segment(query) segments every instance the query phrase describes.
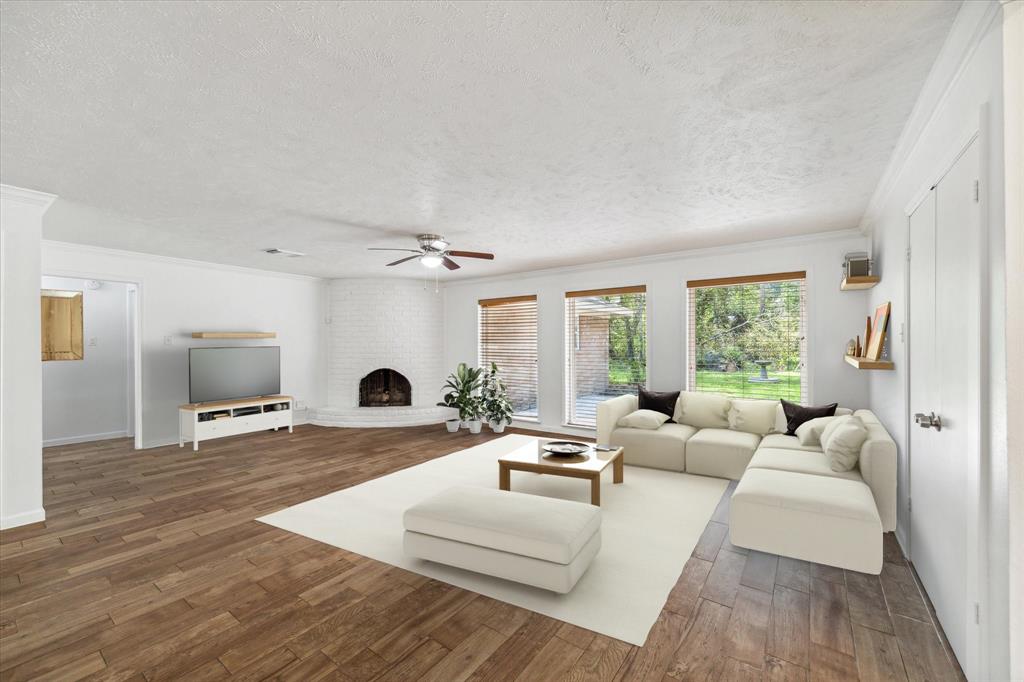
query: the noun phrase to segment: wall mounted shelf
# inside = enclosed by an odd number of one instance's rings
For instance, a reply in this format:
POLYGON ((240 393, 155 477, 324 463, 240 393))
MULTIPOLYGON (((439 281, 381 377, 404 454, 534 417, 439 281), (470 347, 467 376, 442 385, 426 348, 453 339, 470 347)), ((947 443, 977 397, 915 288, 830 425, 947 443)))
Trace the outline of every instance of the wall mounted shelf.
POLYGON ((213 332, 208 331, 204 332, 192 332, 192 338, 203 339, 271 339, 276 338, 276 332, 213 332))
POLYGON ((880 276, 870 275, 872 276, 862 276, 844 277, 841 284, 841 290, 845 291, 858 290, 864 290, 872 288, 880 282, 880 276))
POLYGON ((874 360, 863 357, 858 357, 846 355, 844 360, 850 365, 862 370, 894 370, 894 363, 886 360, 874 360))

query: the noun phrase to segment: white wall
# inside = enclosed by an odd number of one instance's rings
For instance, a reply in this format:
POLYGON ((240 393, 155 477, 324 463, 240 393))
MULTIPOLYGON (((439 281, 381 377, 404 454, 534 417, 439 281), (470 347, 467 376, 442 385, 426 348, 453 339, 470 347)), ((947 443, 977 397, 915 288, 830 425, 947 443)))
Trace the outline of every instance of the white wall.
MULTIPOLYGON (((873 250, 881 283, 871 291, 871 305, 892 301, 890 329, 897 330, 907 322, 906 263, 908 208, 933 185, 974 133, 983 132, 981 195, 987 209, 988 231, 983 235, 964 234, 964 270, 940 275, 959 278, 969 287, 972 278, 981 281, 983 337, 978 372, 983 377, 981 415, 988 423, 980 425, 985 438, 981 455, 981 525, 988 528, 988 543, 980 542, 988 561, 988 573, 980 578, 984 594, 978 596, 983 616, 982 631, 976 634, 981 649, 974 674, 980 679, 1008 679, 1007 601, 1008 577, 1006 506, 1005 277, 1003 268, 1004 214, 1002 87, 1002 45, 998 3, 965 3, 935 69, 932 73, 887 174, 864 221, 873 233, 873 250), (968 259, 973 239, 985 259, 980 269, 968 259)), ((908 466, 906 451, 908 420, 906 397, 908 364, 905 344, 895 334, 891 349, 896 372, 873 372, 870 376, 871 406, 897 442, 899 450, 898 522, 897 535, 905 548, 909 547, 908 466)))
POLYGON ((564 427, 564 292, 572 290, 646 284, 648 303, 648 377, 651 390, 680 390, 686 382, 686 280, 807 270, 809 400, 816 404, 834 401, 856 408, 868 406, 867 374, 851 367, 843 361, 847 340, 862 333, 868 304, 866 292, 840 292, 839 285, 844 253, 866 250, 866 239, 850 232, 687 252, 657 257, 448 284, 445 289, 445 366, 449 371, 459 362, 478 363, 477 299, 527 294, 538 295, 539 340, 539 425, 548 430, 585 433, 564 427))
POLYGON ((120 282, 103 282, 98 290, 89 288, 88 280, 52 277, 43 275, 42 288, 83 292, 83 359, 70 361, 50 361, 42 363, 42 401, 43 445, 47 446, 125 436, 129 435, 129 380, 128 285, 120 282))
MULTIPOLYGON (((191 346, 277 345, 281 347, 281 391, 294 396, 297 402, 296 418, 301 419, 305 406, 320 406, 326 401, 325 282, 319 279, 56 242, 42 242, 42 269, 46 274, 138 283, 142 372, 141 430, 144 448, 177 442, 177 407, 188 400, 187 348, 191 346), (210 341, 191 339, 191 331, 236 330, 275 331, 278 338, 267 341, 210 341)), ((62 219, 74 219, 74 212, 61 211, 62 219)))
POLYGON ((45 520, 42 489, 40 338, 40 240, 42 216, 55 197, 51 195, 0 185, 0 528, 7 528, 45 520))
POLYGON ((443 295, 435 292, 434 283, 420 280, 394 280, 337 279, 330 282, 330 311, 328 399, 329 406, 344 408, 358 406, 358 382, 371 371, 382 368, 390 368, 403 374, 412 386, 412 406, 433 406, 440 398, 440 387, 444 380, 442 369, 443 315, 443 295))

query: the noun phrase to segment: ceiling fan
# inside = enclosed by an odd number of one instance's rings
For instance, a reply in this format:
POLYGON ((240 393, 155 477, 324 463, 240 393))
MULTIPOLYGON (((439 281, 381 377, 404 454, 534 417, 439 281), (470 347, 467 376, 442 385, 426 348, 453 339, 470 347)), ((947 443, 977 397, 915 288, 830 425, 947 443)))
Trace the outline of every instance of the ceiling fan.
POLYGON ((387 266, 394 266, 417 258, 421 264, 429 268, 435 268, 443 264, 449 270, 460 269, 460 265, 450 257, 460 257, 493 260, 495 256, 490 253, 454 250, 449 249, 450 244, 441 235, 427 234, 422 234, 417 236, 420 248, 416 249, 384 248, 372 247, 367 250, 384 251, 395 251, 410 252, 415 254, 387 264, 387 266))

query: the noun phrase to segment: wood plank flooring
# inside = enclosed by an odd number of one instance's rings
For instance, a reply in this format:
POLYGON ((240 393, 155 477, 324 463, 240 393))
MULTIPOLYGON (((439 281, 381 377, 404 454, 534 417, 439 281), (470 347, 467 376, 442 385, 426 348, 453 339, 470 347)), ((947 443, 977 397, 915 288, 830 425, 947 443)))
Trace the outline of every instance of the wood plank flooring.
POLYGON ((742 549, 728 542, 728 490, 685 567, 644 647, 634 646, 253 521, 258 516, 494 438, 493 434, 449 434, 440 426, 399 429, 334 429, 300 425, 293 434, 269 432, 204 443, 199 453, 173 446, 134 452, 128 439, 49 448, 44 453, 46 523, 0 532, 0 680, 252 680, 571 680, 575 681, 662 680, 963 680, 914 575, 891 535, 886 537, 886 565, 881 577, 860 574, 742 549))

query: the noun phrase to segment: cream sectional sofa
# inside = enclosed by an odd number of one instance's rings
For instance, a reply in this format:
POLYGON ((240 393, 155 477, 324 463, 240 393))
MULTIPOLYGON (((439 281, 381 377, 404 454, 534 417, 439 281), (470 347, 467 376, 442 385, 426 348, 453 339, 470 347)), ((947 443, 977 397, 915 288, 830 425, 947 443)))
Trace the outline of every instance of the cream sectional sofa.
POLYGON ((731 399, 717 395, 718 402, 707 400, 708 395, 682 392, 673 419, 656 429, 618 427, 619 420, 637 409, 637 396, 625 395, 600 403, 597 409, 597 442, 624 447, 624 461, 628 464, 738 480, 730 506, 730 538, 734 545, 869 573, 879 573, 882 566, 882 532, 896 529, 896 445, 873 413, 865 409, 854 412, 864 422, 869 434, 861 448, 857 467, 847 472, 833 472, 820 446, 801 445, 796 436, 785 436, 786 424, 780 401, 731 399))

